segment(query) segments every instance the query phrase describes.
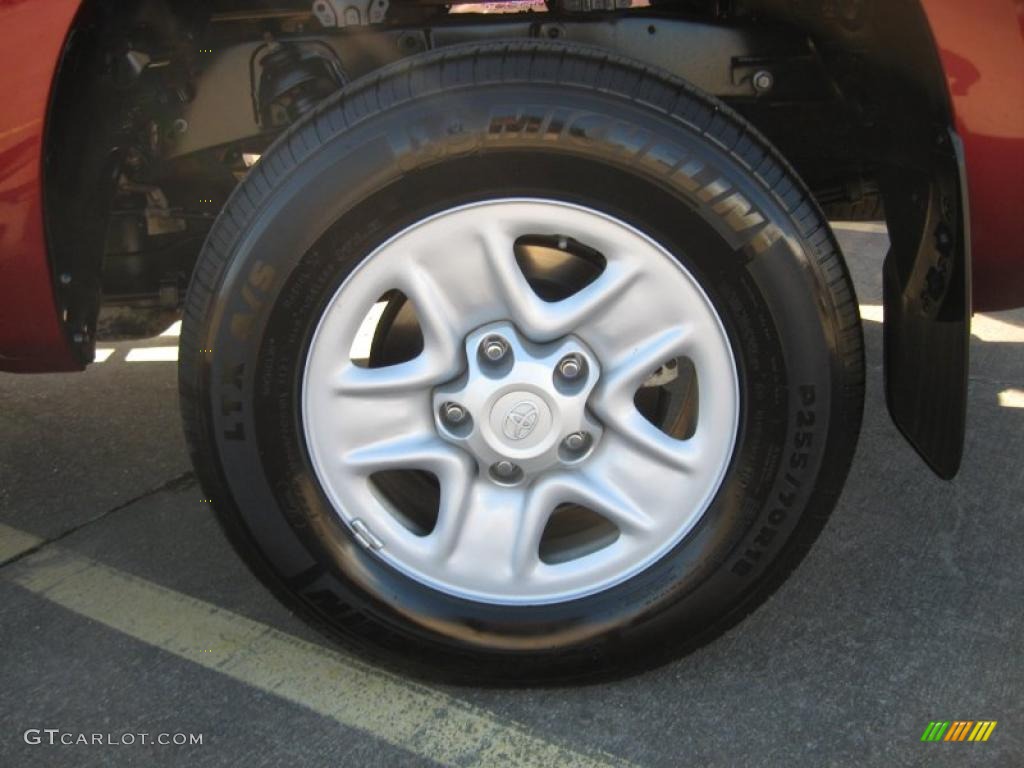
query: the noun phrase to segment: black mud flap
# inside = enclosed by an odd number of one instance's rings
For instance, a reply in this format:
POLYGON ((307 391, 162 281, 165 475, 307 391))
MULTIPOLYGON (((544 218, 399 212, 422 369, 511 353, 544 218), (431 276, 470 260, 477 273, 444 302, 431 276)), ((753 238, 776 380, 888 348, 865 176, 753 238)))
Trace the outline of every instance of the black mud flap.
POLYGON ((958 136, 952 130, 939 134, 932 156, 933 166, 929 173, 905 171, 888 180, 885 203, 891 246, 884 263, 884 358, 887 404, 894 423, 928 465, 938 475, 946 480, 956 476, 962 457, 965 431, 971 307, 969 214, 962 145, 958 136))

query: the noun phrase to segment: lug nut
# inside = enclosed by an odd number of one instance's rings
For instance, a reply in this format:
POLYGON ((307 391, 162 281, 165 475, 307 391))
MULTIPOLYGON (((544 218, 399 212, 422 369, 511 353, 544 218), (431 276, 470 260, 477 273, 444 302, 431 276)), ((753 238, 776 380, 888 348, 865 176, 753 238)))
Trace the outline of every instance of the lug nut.
POLYGON ((493 336, 485 339, 481 346, 481 350, 484 356, 492 362, 498 362, 504 357, 508 350, 508 345, 506 341, 500 337, 493 336))
POLYGON ((583 367, 583 363, 579 355, 571 354, 562 359, 558 365, 558 371, 561 376, 569 381, 575 379, 582 373, 583 367))
POLYGON ((509 478, 515 475, 518 468, 515 464, 507 460, 503 460, 494 464, 492 468, 494 475, 504 478, 509 478))
POLYGON ((443 420, 450 424, 458 424, 465 420, 467 413, 463 407, 453 402, 448 402, 443 405, 441 411, 443 420))
POLYGON ((581 431, 573 433, 567 436, 564 441, 565 448, 572 452, 579 452, 585 449, 589 444, 591 439, 589 434, 581 431))

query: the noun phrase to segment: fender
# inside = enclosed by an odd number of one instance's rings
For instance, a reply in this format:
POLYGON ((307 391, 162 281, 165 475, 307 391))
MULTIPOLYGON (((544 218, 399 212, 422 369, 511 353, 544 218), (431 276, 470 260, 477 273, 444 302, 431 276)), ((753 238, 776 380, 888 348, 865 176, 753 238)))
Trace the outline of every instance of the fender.
POLYGON ((1024 306, 1024 218, 1019 213, 1019 202, 1024 199, 1024 98, 1020 92, 1024 76, 1024 0, 921 0, 942 68, 953 115, 953 127, 962 140, 966 181, 964 195, 970 197, 973 304, 977 311, 994 311, 1024 306))
POLYGON ((47 111, 55 73, 79 4, 78 0, 40 0, 36 2, 0 3, 0 29, 9 31, 0 47, 0 99, 5 106, 0 112, 0 371, 28 372, 81 370, 86 360, 73 349, 73 334, 63 321, 65 308, 47 251, 43 212, 42 165, 47 111))

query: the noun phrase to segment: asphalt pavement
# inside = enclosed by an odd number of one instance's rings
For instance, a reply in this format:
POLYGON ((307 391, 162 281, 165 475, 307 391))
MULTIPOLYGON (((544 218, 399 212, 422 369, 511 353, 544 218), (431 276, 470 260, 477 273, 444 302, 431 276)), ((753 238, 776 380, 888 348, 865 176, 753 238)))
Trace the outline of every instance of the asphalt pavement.
POLYGON ((143 341, 100 343, 105 358, 80 375, 0 376, 0 744, 0 765, 380 766, 457 765, 817 766, 1024 765, 1024 310, 975 317, 965 464, 952 483, 934 478, 890 423, 882 392, 880 270, 888 239, 876 225, 844 225, 837 230, 856 282, 865 322, 869 377, 864 426, 847 488, 815 548, 785 585, 755 613, 716 642, 679 661, 625 680, 579 688, 493 689, 428 685, 394 675, 333 648, 284 608, 252 578, 226 543, 192 474, 183 442, 176 401, 175 332, 143 341), (986 742, 920 741, 931 721, 996 721, 986 742))

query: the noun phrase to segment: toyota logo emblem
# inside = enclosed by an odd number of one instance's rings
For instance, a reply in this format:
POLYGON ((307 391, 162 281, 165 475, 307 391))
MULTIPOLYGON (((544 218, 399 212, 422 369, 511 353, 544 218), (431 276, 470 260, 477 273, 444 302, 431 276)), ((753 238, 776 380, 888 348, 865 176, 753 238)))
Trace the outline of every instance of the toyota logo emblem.
POLYGON ((527 438, 535 429, 540 415, 536 406, 531 402, 524 400, 514 405, 506 414, 503 424, 503 432, 508 439, 517 441, 527 438))

